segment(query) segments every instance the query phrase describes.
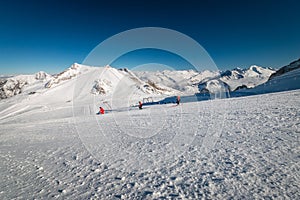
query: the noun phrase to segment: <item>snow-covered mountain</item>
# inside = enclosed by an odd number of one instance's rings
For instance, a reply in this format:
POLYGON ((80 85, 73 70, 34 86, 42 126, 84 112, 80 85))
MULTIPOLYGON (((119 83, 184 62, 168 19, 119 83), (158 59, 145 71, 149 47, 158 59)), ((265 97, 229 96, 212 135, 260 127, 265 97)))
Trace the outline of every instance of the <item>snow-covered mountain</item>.
POLYGON ((220 90, 230 92, 246 88, 253 88, 259 85, 266 83, 271 75, 275 76, 283 71, 287 71, 294 68, 299 65, 299 60, 279 71, 276 74, 274 70, 253 65, 247 69, 236 68, 232 70, 222 71, 209 71, 197 72, 193 70, 171 71, 167 70, 154 72, 140 71, 131 71, 127 69, 116 69, 109 66, 103 67, 95 67, 83 65, 75 63, 61 73, 50 76, 44 72, 40 72, 34 75, 21 75, 13 77, 0 78, 0 98, 3 99, 22 93, 24 94, 47 93, 54 95, 58 93, 61 98, 56 99, 69 101, 71 92, 79 85, 80 92, 82 98, 92 95, 100 95, 104 98, 113 96, 121 98, 129 96, 134 96, 137 98, 141 98, 160 95, 164 96, 177 95, 192 95, 196 93, 214 93, 220 90), (134 93, 135 94, 128 94, 128 90, 134 93))
POLYGON ((226 92, 230 91, 230 86, 218 78, 216 79, 212 79, 205 82, 199 84, 198 87, 200 93, 210 93, 215 94, 219 92, 226 92))
POLYGON ((268 68, 265 68, 254 65, 247 69, 243 69, 237 68, 233 70, 229 71, 229 70, 226 71, 221 73, 221 77, 220 80, 227 84, 229 87, 229 91, 234 91, 241 88, 253 88, 266 82, 270 76, 271 74, 275 72, 276 71, 268 68))
MULTIPOLYGON (((95 115, 99 106, 98 97, 103 95, 96 95, 95 102, 61 103, 72 96, 71 89, 75 83, 78 92, 74 99, 79 100, 87 95, 86 91, 91 87, 101 71, 107 78, 115 72, 126 77, 125 73, 111 68, 90 68, 88 71, 52 87, 30 96, 22 101, 17 101, 22 94, 0 102, 1 147, 0 149, 1 165, 0 199, 52 199, 141 199, 245 199, 245 194, 250 199, 278 199, 299 199, 299 102, 300 90, 250 97, 186 103, 180 106, 160 105, 145 106, 143 110, 136 108, 114 109, 101 116, 95 115)), ((125 77, 119 86, 123 88, 129 80, 125 77)), ((123 91, 119 90, 120 97, 123 91)))
POLYGON ((146 94, 174 94, 180 92, 176 90, 153 82, 149 80, 145 81, 141 80, 132 72, 126 69, 116 69, 108 66, 104 67, 93 67, 74 63, 74 64, 62 72, 52 76, 43 72, 39 72, 33 75, 22 75, 0 79, 0 98, 3 99, 22 93, 30 93, 32 94, 36 92, 34 89, 46 92, 61 90, 63 88, 69 90, 73 87, 77 80, 83 78, 85 74, 94 74, 88 78, 91 83, 85 90, 86 94, 112 95, 116 88, 121 82, 126 80, 126 83, 130 85, 140 92, 146 94), (69 88, 65 88, 64 85, 68 85, 69 88))
POLYGON ((41 71, 33 75, 20 75, 12 77, 4 78, 0 79, 0 99, 8 98, 21 93, 23 91, 30 93, 34 92, 30 90, 34 88, 38 87, 42 88, 44 86, 40 86, 42 85, 46 82, 51 79, 51 75, 48 74, 44 72, 41 71))
POLYGON ((254 65, 247 69, 236 68, 232 70, 228 70, 223 72, 215 71, 209 71, 197 72, 193 70, 177 71, 170 71, 166 70, 161 72, 157 71, 158 72, 134 72, 139 78, 145 81, 148 80, 155 83, 167 86, 180 91, 186 94, 192 94, 204 92, 208 92, 213 93, 221 88, 225 89, 228 91, 234 91, 240 88, 252 88, 258 85, 265 83, 268 79, 271 74, 275 72, 274 70, 254 65))
MULTIPOLYGON (((1 165, 0 199, 47 199, 51 198, 64 199, 136 199, 141 197, 147 199, 174 199, 178 198, 189 199, 242 199, 246 196, 250 199, 276 198, 289 199, 299 199, 299 130, 300 90, 241 98, 220 99, 212 101, 200 101, 195 94, 192 102, 185 102, 182 96, 182 105, 172 106, 163 104, 147 105, 141 110, 130 106, 132 102, 147 96, 160 95, 171 95, 192 89, 210 92, 222 89, 229 89, 230 85, 248 84, 262 79, 263 73, 257 66, 247 70, 236 69, 222 76, 218 72, 170 71, 151 73, 141 73, 143 77, 125 69, 117 69, 110 67, 93 67, 75 64, 61 73, 53 76, 44 73, 28 76, 5 77, 1 86, 5 91, 22 93, 0 101, 1 144, 0 149, 1 165), (106 111, 105 115, 94 115, 99 109, 102 105, 106 111), (106 107, 105 100, 113 96, 111 107, 106 107)), ((261 85, 240 91, 252 91, 259 88, 263 91, 279 91, 284 87, 299 86, 300 68, 275 77, 261 85)))
POLYGON ((80 70, 85 66, 74 63, 72 66, 60 73, 53 76, 52 77, 46 84, 45 86, 46 88, 50 88, 61 83, 62 82, 69 80, 75 77, 81 73, 80 70))
POLYGON ((286 91, 291 90, 300 89, 300 59, 299 59, 281 68, 270 76, 268 81, 248 91, 242 91, 245 92, 252 92, 250 93, 260 94, 274 92, 286 91))
POLYGON ((219 76, 219 72, 214 72, 206 70, 206 71, 201 72, 197 72, 193 70, 173 71, 166 70, 162 71, 151 72, 145 71, 137 71, 133 72, 142 80, 148 82, 149 81, 153 83, 166 86, 174 89, 180 91, 185 94, 194 94, 199 92, 198 84, 202 83, 207 81, 218 77, 219 76))

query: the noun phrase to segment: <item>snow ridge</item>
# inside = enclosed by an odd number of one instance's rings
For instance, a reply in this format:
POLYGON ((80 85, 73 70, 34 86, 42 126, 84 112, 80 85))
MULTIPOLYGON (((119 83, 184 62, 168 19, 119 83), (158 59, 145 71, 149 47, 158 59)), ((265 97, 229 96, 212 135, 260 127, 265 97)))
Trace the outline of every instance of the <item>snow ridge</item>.
POLYGON ((297 60, 293 62, 288 65, 281 68, 270 76, 269 79, 270 80, 274 79, 274 78, 289 72, 300 68, 300 59, 297 60))
POLYGON ((63 82, 67 80, 69 80, 75 77, 81 73, 80 71, 82 67, 83 66, 76 63, 73 64, 73 65, 64 71, 58 74, 54 75, 50 81, 46 83, 45 87, 48 88, 50 88, 63 82))
POLYGON ((155 83, 149 80, 144 81, 142 80, 138 77, 134 73, 127 69, 120 69, 118 70, 107 65, 99 76, 95 81, 93 87, 91 91, 92 94, 99 94, 109 96, 107 95, 112 95, 113 92, 118 92, 115 90, 124 90, 124 87, 122 87, 122 84, 129 86, 131 85, 133 89, 137 92, 138 91, 142 94, 169 94, 178 93, 178 91, 174 90, 173 89, 157 83, 155 83))

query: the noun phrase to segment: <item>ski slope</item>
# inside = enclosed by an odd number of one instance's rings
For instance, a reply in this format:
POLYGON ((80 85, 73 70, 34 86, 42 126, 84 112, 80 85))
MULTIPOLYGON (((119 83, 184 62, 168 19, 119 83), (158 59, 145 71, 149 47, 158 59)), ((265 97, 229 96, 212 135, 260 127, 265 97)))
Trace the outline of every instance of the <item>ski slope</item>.
MULTIPOLYGON (((300 90, 236 98, 188 103, 179 106, 165 105, 145 106, 142 111, 132 107, 122 108, 123 104, 111 112, 101 116, 95 116, 94 111, 86 112, 73 110, 72 103, 65 101, 74 96, 68 89, 69 81, 57 87, 57 99, 50 99, 46 92, 42 95, 36 94, 35 98, 24 100, 19 105, 17 96, 0 102, 1 111, 0 128, 0 180, 0 199, 145 199, 293 199, 299 199, 300 171, 299 167, 300 103, 299 105, 300 90)), ((85 107, 91 99, 79 94, 73 98, 77 107, 85 107)), ((83 82, 75 83, 88 88, 90 83, 83 82)))

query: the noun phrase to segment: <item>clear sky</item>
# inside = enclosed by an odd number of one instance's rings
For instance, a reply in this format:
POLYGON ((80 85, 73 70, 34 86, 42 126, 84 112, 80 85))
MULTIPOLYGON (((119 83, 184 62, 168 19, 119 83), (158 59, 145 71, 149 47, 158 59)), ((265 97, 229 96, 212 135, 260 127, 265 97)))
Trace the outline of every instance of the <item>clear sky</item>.
MULTIPOLYGON (((140 0, 124 1, 108 0, 104 1, 72 0, 68 1, 62 0, 2 0, 0 4, 0 74, 34 73, 41 70, 51 73, 57 73, 68 67, 75 62, 81 63, 90 51, 102 41, 115 34, 129 29, 141 27, 163 27, 176 30, 190 36, 198 42, 207 50, 220 69, 239 67, 247 67, 252 64, 278 68, 300 57, 300 14, 299 10, 300 4, 298 0, 216 0, 187 0, 181 1, 169 0, 140 0)), ((154 51, 147 51, 128 56, 128 60, 123 59, 124 63, 116 62, 116 67, 132 67, 129 60, 140 59, 142 63, 147 62, 164 64, 160 57, 155 55, 160 52, 154 51), (147 60, 143 62, 143 54, 147 60)), ((169 58, 165 52, 165 62, 169 58)))

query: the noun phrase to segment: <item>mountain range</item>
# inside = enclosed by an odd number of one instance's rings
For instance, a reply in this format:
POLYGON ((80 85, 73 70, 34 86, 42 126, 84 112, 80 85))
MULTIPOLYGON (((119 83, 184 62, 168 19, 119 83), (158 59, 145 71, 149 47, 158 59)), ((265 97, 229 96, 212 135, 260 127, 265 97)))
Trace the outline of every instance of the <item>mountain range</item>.
MULTIPOLYGON (((121 98, 127 95, 134 96, 138 98, 153 96, 191 95, 199 93, 214 93, 222 88, 229 92, 252 90, 258 86, 267 85, 275 80, 292 72, 299 71, 300 59, 276 70, 269 68, 265 68, 255 65, 251 66, 247 69, 236 68, 232 70, 220 71, 205 71, 199 72, 192 70, 172 71, 168 70, 160 71, 133 71, 126 69, 116 69, 110 66, 100 67, 95 67, 83 65, 75 63, 61 73, 51 75, 44 72, 39 72, 32 75, 21 75, 9 77, 0 77, 0 98, 4 99, 12 97, 16 95, 38 95, 42 93, 54 93, 64 89, 73 91, 72 87, 78 87, 75 83, 80 84, 80 79, 84 80, 84 87, 80 86, 85 91, 83 95, 100 95, 104 99, 113 95, 121 98), (128 88, 126 90, 125 84, 128 88)), ((286 90, 290 86, 286 86, 286 90)))

